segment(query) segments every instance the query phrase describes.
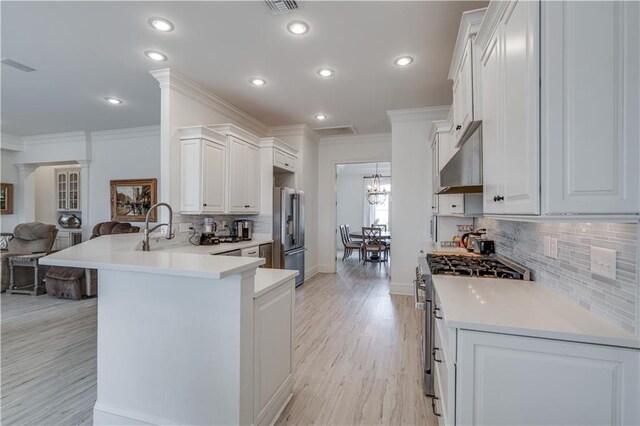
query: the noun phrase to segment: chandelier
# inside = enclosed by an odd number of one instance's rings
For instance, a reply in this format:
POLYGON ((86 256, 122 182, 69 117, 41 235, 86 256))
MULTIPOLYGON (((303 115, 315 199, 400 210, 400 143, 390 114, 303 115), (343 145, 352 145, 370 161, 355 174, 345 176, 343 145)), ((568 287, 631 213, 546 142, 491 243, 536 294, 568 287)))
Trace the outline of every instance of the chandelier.
POLYGON ((367 201, 371 204, 374 205, 384 204, 387 200, 388 196, 390 195, 390 191, 382 188, 381 181, 382 176, 378 172, 378 163, 376 163, 376 173, 370 177, 373 185, 367 185, 366 194, 367 201))

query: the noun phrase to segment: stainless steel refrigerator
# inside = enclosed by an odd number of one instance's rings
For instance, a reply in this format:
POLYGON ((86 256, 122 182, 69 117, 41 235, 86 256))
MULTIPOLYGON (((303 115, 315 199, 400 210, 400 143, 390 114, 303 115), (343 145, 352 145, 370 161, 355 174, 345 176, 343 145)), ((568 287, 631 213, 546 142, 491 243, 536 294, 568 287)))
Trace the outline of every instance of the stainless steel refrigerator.
POLYGON ((274 249, 273 258, 274 268, 279 269, 285 269, 298 270, 299 274, 296 278, 296 286, 301 285, 304 281, 305 262, 304 259, 305 254, 304 197, 304 192, 291 188, 281 187, 274 188, 273 219, 273 229, 274 249))

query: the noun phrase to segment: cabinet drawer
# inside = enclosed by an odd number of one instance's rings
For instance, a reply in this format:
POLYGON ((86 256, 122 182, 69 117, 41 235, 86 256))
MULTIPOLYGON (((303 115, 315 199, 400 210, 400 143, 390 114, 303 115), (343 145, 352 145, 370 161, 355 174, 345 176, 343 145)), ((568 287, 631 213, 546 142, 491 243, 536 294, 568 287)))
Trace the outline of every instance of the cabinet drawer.
POLYGON ((433 359, 434 359, 435 373, 438 377, 439 387, 437 391, 442 409, 441 414, 443 414, 446 424, 453 424, 455 409, 455 366, 449 352, 445 348, 441 334, 441 330, 436 325, 435 329, 433 359))
POLYGON ((291 171, 295 171, 296 165, 296 157, 295 157, 280 150, 276 149, 274 151, 274 167, 291 171))
POLYGON ((441 339, 441 346, 439 346, 445 354, 451 365, 456 364, 456 329, 452 328, 447 325, 445 314, 438 297, 437 293, 435 293, 434 302, 434 315, 435 323, 434 332, 436 333, 435 337, 441 339))
POLYGON ((444 414, 443 403, 442 395, 443 395, 441 387, 440 379, 437 368, 434 375, 434 381, 435 397, 432 399, 431 404, 432 410, 438 421, 438 426, 445 426, 451 424, 444 414))

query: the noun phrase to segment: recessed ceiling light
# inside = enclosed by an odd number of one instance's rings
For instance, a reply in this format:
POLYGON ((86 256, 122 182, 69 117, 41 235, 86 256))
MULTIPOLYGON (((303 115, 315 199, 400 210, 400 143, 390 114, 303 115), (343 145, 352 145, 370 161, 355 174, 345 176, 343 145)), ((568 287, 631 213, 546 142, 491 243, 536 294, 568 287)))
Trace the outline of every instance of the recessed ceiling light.
POLYGON ((251 84, 252 84, 256 86, 262 86, 266 85, 267 81, 261 78, 253 78, 250 80, 251 84))
POLYGON ((111 97, 105 97, 104 99, 109 103, 115 105, 119 105, 123 103, 123 101, 117 98, 111 97))
POLYGON ((322 68, 317 71, 317 72, 321 77, 328 78, 333 76, 334 74, 335 76, 335 71, 331 69, 327 68, 322 68))
POLYGON ((165 61, 167 60, 167 56, 157 51, 145 51, 144 53, 146 57, 154 61, 165 61))
POLYGON ((316 116, 315 114, 315 119, 320 120, 324 120, 328 118, 328 116, 324 114, 317 114, 316 116))
POLYGON ((413 61, 413 58, 410 56, 401 56, 394 61, 395 65, 402 67, 410 65, 413 61))
POLYGON ((167 32, 171 31, 175 28, 174 27, 173 23, 172 23, 166 19, 158 17, 153 17, 148 19, 148 21, 152 28, 153 28, 160 31, 167 32))
POLYGON ((309 26, 305 22, 299 21, 294 21, 289 23, 287 27, 290 32, 295 35, 302 35, 306 34, 309 30, 309 26))

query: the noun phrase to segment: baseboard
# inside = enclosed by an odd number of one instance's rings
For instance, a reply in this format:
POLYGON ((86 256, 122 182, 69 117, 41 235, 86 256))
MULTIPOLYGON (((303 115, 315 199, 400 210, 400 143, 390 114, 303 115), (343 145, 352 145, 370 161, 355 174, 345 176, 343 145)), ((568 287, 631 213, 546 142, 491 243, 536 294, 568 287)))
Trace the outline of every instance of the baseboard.
POLYGON ((334 273, 336 272, 334 268, 330 265, 318 265, 318 267, 317 268, 319 273, 334 273))
POLYGON ((409 295, 409 296, 413 295, 414 289, 414 288, 412 284, 401 283, 397 283, 391 282, 390 285, 390 289, 389 293, 393 295, 409 295))
POLYGON ((317 266, 313 266, 313 267, 306 269, 305 270, 305 280, 308 280, 314 277, 318 272, 318 268, 317 266))
POLYGON ((124 408, 107 405, 96 402, 93 411, 93 425, 108 425, 112 426, 123 425, 154 425, 177 424, 177 422, 147 414, 124 408))

